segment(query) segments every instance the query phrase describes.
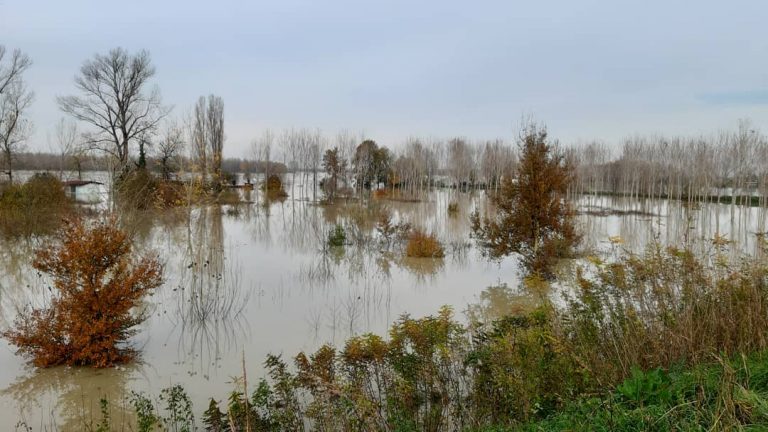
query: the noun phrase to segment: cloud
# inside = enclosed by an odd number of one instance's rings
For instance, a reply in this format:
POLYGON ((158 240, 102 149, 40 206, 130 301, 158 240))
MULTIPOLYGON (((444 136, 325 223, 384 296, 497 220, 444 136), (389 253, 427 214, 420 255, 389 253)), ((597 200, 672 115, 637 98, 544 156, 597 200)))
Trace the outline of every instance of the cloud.
POLYGON ((698 99, 708 104, 719 105, 768 105, 768 90, 748 90, 744 91, 736 91, 726 92, 706 93, 698 96, 698 99))

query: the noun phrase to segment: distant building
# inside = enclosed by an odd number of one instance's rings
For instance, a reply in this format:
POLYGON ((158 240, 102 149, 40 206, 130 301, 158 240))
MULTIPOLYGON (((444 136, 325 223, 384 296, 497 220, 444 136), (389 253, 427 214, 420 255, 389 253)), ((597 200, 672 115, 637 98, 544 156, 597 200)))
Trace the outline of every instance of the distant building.
POLYGON ((65 188, 65 194, 76 201, 86 203, 96 203, 101 201, 105 191, 104 184, 99 182, 84 180, 70 180, 62 182, 65 188))

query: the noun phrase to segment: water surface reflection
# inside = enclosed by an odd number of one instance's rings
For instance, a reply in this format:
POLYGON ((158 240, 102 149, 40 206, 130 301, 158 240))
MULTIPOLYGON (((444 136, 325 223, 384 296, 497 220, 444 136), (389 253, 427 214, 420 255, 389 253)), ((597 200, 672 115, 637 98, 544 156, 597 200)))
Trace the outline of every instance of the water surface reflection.
MULTIPOLYGON (((150 316, 134 340, 143 350, 142 361, 127 368, 100 370, 58 368, 36 371, 25 366, 5 341, 0 341, 0 429, 11 430, 20 416, 52 424, 55 419, 60 430, 79 430, 76 423, 96 412, 101 396, 116 401, 132 390, 158 394, 162 388, 181 382, 200 409, 211 395, 222 399, 229 393, 231 377, 240 373, 242 356, 246 357, 249 377, 262 375, 261 363, 269 352, 290 355, 328 343, 340 344, 351 334, 363 332, 386 333, 390 323, 404 312, 416 316, 433 313, 446 304, 486 320, 503 313, 529 307, 534 300, 514 290, 519 285, 514 257, 488 263, 471 243, 468 216, 475 208, 482 212, 494 210, 483 194, 437 191, 424 196, 422 201, 372 200, 363 206, 356 200, 330 205, 315 204, 305 199, 265 200, 258 191, 241 191, 243 203, 121 215, 120 223, 135 238, 137 252, 156 252, 164 263, 166 283, 144 302, 150 316), (375 226, 384 214, 437 234, 446 247, 445 259, 404 258, 401 250, 378 239, 375 226), (345 247, 327 247, 328 232, 337 224, 344 227, 348 241, 345 247), (453 216, 447 213, 448 202, 459 202, 459 212, 453 216)), ((766 216, 764 210, 717 205, 687 207, 677 203, 586 197, 579 202, 586 247, 609 253, 618 247, 638 251, 655 238, 664 242, 687 243, 701 250, 713 247, 711 239, 721 235, 733 241, 732 249, 756 253, 759 243, 756 233, 764 232, 766 216)), ((20 306, 43 304, 49 296, 46 279, 30 268, 30 254, 41 240, 4 241, 0 253, 0 328, 7 328, 20 306)))

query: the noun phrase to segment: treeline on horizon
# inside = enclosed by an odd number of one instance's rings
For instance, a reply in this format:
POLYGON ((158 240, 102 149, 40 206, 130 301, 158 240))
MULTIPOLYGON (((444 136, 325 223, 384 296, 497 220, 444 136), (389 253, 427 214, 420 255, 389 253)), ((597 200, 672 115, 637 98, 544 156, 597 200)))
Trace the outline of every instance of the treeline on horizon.
MULTIPOLYGON (((24 152, 18 154, 15 166, 17 170, 34 171, 57 172, 61 171, 74 172, 78 171, 76 162, 58 154, 47 152, 24 152)), ((232 157, 222 159, 222 169, 227 172, 234 173, 247 172, 262 173, 267 171, 267 162, 243 158, 232 157)), ((80 170, 85 171, 108 171, 114 166, 110 157, 93 154, 83 158, 80 163, 80 170)), ((151 171, 160 172, 161 165, 157 157, 148 156, 147 161, 147 166, 151 171)), ((287 169, 282 162, 269 162, 269 172, 286 173, 287 169)), ((191 159, 187 157, 179 157, 183 166, 192 166, 191 159)))
MULTIPOLYGON (((151 81, 157 71, 147 50, 131 53, 119 47, 84 61, 79 74, 75 78, 75 93, 55 100, 66 117, 54 126, 54 153, 28 153, 26 145, 33 129, 28 113, 35 96, 23 78, 33 61, 19 50, 8 51, 0 44, 0 167, 11 183, 14 169, 62 171, 107 170, 120 176, 136 169, 148 168, 170 181, 177 173, 195 173, 215 189, 233 178, 223 174, 239 172, 275 174, 303 172, 306 181, 310 172, 314 186, 323 181, 323 173, 332 180, 331 191, 350 187, 374 189, 383 186, 417 193, 435 185, 469 189, 491 189, 497 192, 503 178, 511 178, 517 168, 521 139, 472 140, 462 137, 443 139, 412 137, 397 145, 378 143, 371 138, 343 130, 331 135, 312 128, 266 129, 255 135, 246 158, 225 158, 224 101, 217 95, 201 96, 186 114, 172 115, 171 107, 163 103, 158 89, 151 81), (131 89, 130 95, 113 89, 131 89), (102 88, 112 93, 105 97, 102 88)), ((598 141, 575 145, 555 144, 575 173, 571 194, 598 193, 624 195, 636 198, 669 198, 764 205, 768 181, 768 138, 744 119, 734 129, 703 137, 632 136, 617 146, 598 141)))
MULTIPOLYGON (((635 136, 627 139, 619 146, 596 141, 583 144, 559 147, 577 175, 572 187, 574 194, 597 193, 626 195, 635 198, 671 198, 695 201, 714 200, 721 203, 725 198, 761 206, 766 204, 762 197, 768 188, 768 139, 747 121, 741 121, 736 129, 708 136, 691 137, 635 136)), ((501 178, 515 172, 519 151, 513 142, 504 140, 473 141, 463 138, 445 140, 410 138, 402 145, 394 148, 380 147, 386 154, 382 184, 417 191, 437 184, 436 177, 441 176, 440 185, 498 189, 501 178)), ((341 175, 344 184, 357 178, 355 159, 359 159, 361 142, 372 142, 343 131, 332 137, 323 136, 318 130, 287 129, 276 133, 268 130, 251 144, 254 158, 222 158, 221 170, 230 173, 264 173, 317 172, 323 170, 323 155, 335 149, 346 170, 341 175)), ((83 171, 110 170, 115 164, 110 156, 91 152, 77 162, 67 155, 41 152, 24 152, 17 155, 16 168, 21 170, 76 171, 78 163, 83 171)), ((175 171, 186 166, 191 173, 197 169, 196 158, 177 154, 174 158, 175 171)), ((146 166, 157 173, 162 169, 159 156, 149 155, 146 166)))

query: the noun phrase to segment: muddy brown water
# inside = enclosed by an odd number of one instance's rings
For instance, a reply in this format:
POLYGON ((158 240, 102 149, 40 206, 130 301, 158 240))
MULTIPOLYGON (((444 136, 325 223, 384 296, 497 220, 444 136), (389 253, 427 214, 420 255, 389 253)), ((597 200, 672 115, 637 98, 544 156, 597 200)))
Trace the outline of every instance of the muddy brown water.
MULTIPOLYGON (((120 408, 133 390, 156 397, 163 388, 181 383, 194 401, 198 416, 211 396, 222 401, 232 389, 232 377, 241 375, 243 355, 251 383, 263 375, 262 363, 268 353, 282 353, 287 359, 303 350, 313 350, 325 343, 341 345, 348 336, 365 332, 385 333, 391 323, 403 313, 419 316, 434 313, 443 305, 451 305, 461 320, 469 306, 481 302, 500 302, 486 309, 499 312, 515 307, 498 290, 481 295, 487 287, 505 283, 512 287, 519 281, 515 258, 489 263, 471 243, 468 217, 473 208, 491 208, 482 192, 460 193, 442 190, 431 192, 418 202, 375 200, 365 206, 353 201, 327 206, 312 204, 310 191, 295 192, 293 197, 266 205, 256 191, 242 197, 254 203, 235 206, 209 206, 185 210, 122 216, 122 225, 132 234, 137 252, 157 253, 165 265, 165 284, 143 303, 149 317, 131 342, 141 350, 140 362, 111 369, 65 368, 36 369, 14 354, 13 348, 0 339, 0 430, 12 430, 21 419, 37 430, 81 430, 83 422, 98 418, 100 398, 110 399, 113 422, 129 421, 130 414, 120 408), (372 236, 377 219, 383 211, 436 234, 446 246, 445 259, 405 259, 400 252, 373 241, 361 241, 372 236), (338 222, 347 227, 349 246, 329 249, 323 246, 328 231, 338 222), (450 217, 445 209, 451 201, 459 202, 459 214, 450 217)), ((754 234, 765 226, 764 210, 715 205, 693 209, 667 202, 632 202, 625 199, 585 197, 579 200, 580 208, 618 209, 621 214, 580 215, 585 246, 608 255, 621 248, 639 251, 653 238, 666 242, 694 242, 705 252, 716 232, 735 240, 734 248, 754 254, 759 245, 754 234)), ((30 254, 43 240, 3 241, 0 257, 0 330, 8 327, 22 305, 43 305, 48 297, 48 280, 30 268, 30 254)))

